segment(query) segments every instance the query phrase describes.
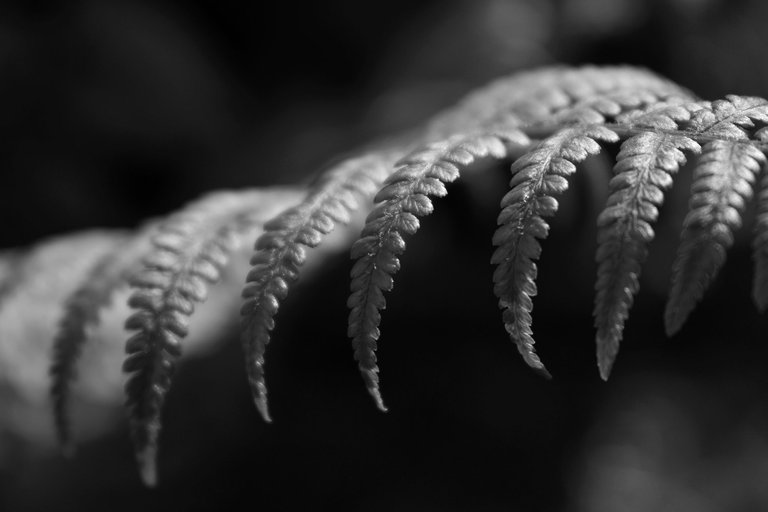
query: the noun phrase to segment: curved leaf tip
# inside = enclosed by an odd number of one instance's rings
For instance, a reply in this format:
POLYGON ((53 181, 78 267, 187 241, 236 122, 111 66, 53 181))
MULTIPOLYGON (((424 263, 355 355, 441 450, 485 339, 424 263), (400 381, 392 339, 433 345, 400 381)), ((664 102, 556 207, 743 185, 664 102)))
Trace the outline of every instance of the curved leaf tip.
POLYGON ((137 460, 140 472, 141 479, 144 485, 150 488, 153 488, 157 486, 157 468, 156 464, 157 456, 157 449, 156 444, 151 444, 137 452, 137 460))
POLYGON ((265 383, 260 382, 256 384, 259 388, 258 392, 253 394, 254 403, 257 409, 263 420, 267 423, 272 423, 272 419, 268 409, 267 390, 265 383))
POLYGON ((388 412, 388 408, 385 406, 379 386, 378 369, 375 367, 371 369, 360 366, 360 370, 363 376, 368 391, 373 398, 378 409, 382 412, 388 412))

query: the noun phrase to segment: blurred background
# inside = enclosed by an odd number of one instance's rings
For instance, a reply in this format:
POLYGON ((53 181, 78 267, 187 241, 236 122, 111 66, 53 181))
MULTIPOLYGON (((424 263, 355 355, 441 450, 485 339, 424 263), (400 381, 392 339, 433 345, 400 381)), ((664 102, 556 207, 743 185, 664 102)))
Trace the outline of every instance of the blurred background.
MULTIPOLYGON (((322 270, 307 278, 283 306, 267 362, 274 425, 263 425, 250 402, 235 325, 220 328, 218 349, 186 360, 168 397, 160 459, 160 487, 152 491, 140 487, 120 410, 102 405, 92 415, 100 426, 73 461, 59 458, 38 418, 10 413, 26 399, 7 377, 0 387, 0 510, 199 510, 245 502, 265 510, 324 509, 346 510, 731 511, 768 510, 768 329, 750 302, 749 217, 721 276, 681 334, 666 341, 662 326, 664 294, 689 185, 682 174, 664 212, 611 382, 602 384, 595 369, 591 309, 594 269, 594 196, 576 186, 544 249, 534 316, 539 352, 556 378, 549 383, 527 370, 505 334, 491 289, 490 240, 509 170, 500 167, 478 195, 478 183, 455 186, 410 244, 384 319, 380 357, 382 388, 391 412, 382 416, 370 402, 351 357, 346 335, 347 254, 328 257, 322 270)), ((768 67, 763 66, 768 5, 758 0, 553 0, 338 1, 298 5, 283 2, 209 3, 74 0, 56 5, 34 2, 0 4, 0 214, 6 221, 0 234, 0 250, 33 244, 52 235, 96 227, 133 228, 148 217, 167 213, 211 190, 306 182, 330 160, 371 140, 410 128, 497 76, 548 64, 625 63, 646 66, 711 100, 729 93, 768 96, 768 67)))

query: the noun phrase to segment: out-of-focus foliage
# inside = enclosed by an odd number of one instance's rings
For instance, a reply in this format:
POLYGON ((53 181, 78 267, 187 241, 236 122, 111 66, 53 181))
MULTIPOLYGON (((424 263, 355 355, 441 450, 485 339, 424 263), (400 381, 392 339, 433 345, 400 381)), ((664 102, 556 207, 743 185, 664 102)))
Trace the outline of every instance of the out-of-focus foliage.
POLYGON ((764 475, 768 469, 768 434, 765 430, 768 410, 746 397, 754 391, 746 380, 738 383, 701 378, 683 380, 667 372, 650 370, 644 375, 636 375, 633 380, 617 387, 600 407, 594 425, 586 435, 584 448, 573 468, 574 510, 581 512, 643 512, 655 510, 668 510, 678 512, 713 512, 725 510, 761 510, 768 501, 764 475))

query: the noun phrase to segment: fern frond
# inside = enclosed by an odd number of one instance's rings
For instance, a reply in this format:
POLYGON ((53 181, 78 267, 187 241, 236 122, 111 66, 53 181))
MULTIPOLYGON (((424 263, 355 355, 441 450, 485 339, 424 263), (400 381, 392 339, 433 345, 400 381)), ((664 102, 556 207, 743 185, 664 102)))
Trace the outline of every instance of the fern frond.
POLYGON ((536 293, 535 279, 537 272, 535 260, 539 258, 542 249, 538 241, 547 237, 549 227, 544 218, 555 214, 559 205, 553 195, 563 193, 568 187, 566 177, 575 172, 576 168, 574 164, 583 161, 588 155, 600 153, 601 148, 597 141, 616 142, 619 136, 604 126, 588 125, 563 129, 540 144, 533 150, 517 160, 512 167, 511 189, 501 201, 502 210, 498 218, 499 227, 493 236, 493 243, 497 247, 490 262, 497 265, 494 274, 494 292, 499 299, 499 306, 504 310, 503 317, 505 327, 527 364, 545 374, 549 375, 534 349, 531 325, 532 298, 536 293))
MULTIPOLYGON (((741 226, 741 216, 746 200, 752 195, 752 185, 765 160, 764 154, 750 143, 716 140, 705 145, 694 172, 690 210, 685 220, 679 249, 673 268, 672 285, 665 312, 665 324, 668 335, 676 333, 682 326, 725 261, 726 251, 733 243, 733 230, 741 226)), ((729 107, 726 121, 707 122, 708 128, 705 132, 745 138, 742 127, 751 125, 750 118, 743 114, 744 110, 735 113, 729 107)))
POLYGON ((702 135, 724 139, 739 140, 745 140, 749 138, 750 132, 755 126, 756 122, 764 124, 768 122, 768 101, 758 97, 748 97, 729 95, 725 99, 712 102, 709 108, 702 108, 695 113, 690 122, 689 128, 692 132, 702 135))
MULTIPOLYGON (((358 152, 325 172, 308 188, 216 194, 194 203, 146 232, 69 239, 59 247, 34 248, 17 261, 0 254, 0 377, 36 397, 52 394, 59 439, 67 449, 71 436, 67 409, 78 356, 113 294, 125 280, 133 286, 124 366, 131 433, 144 482, 154 486, 162 409, 193 313, 225 271, 234 249, 258 235, 242 295, 242 340, 248 380, 257 409, 270 422, 264 371, 265 355, 278 310, 312 254, 339 247, 328 234, 357 232, 352 213, 368 214, 358 240, 352 244, 348 334, 365 384, 380 410, 386 410, 380 393, 377 352, 385 293, 391 290, 406 247, 405 238, 419 231, 421 218, 433 212, 433 200, 447 194, 447 186, 483 158, 512 159, 510 189, 503 198, 493 241, 494 287, 506 330, 527 364, 544 375, 550 375, 535 350, 532 321, 538 262, 549 228, 548 219, 558 211, 557 195, 565 192, 578 163, 602 150, 601 144, 621 141, 606 206, 598 218, 597 278, 594 308, 597 359, 601 377, 606 380, 614 364, 665 193, 689 153, 697 153, 690 210, 684 224, 664 321, 670 335, 680 328, 723 263, 768 148, 768 100, 735 96, 712 102, 700 100, 687 90, 646 70, 626 67, 586 67, 554 68, 515 75, 482 88, 420 128, 358 152), (34 369, 20 348, 47 349, 54 338, 53 361, 34 369), (64 303, 64 315, 53 334, 57 318, 50 311, 64 303), (43 366, 48 367, 52 381, 47 386, 43 366)), ((768 309, 768 177, 763 178, 754 243, 755 277, 752 294, 759 309, 768 309)), ((184 352, 193 351, 193 339, 187 339, 184 352)), ((605 185, 599 178, 589 185, 605 185)))
POLYGON ((181 355, 181 340, 187 335, 189 319, 198 303, 206 299, 209 286, 218 281, 232 251, 266 219, 285 207, 286 203, 295 201, 299 194, 291 189, 213 194, 192 205, 160 225, 152 240, 153 250, 144 258, 143 267, 130 281, 135 290, 128 304, 137 311, 126 320, 126 329, 138 331, 126 343, 127 358, 122 369, 131 375, 126 384, 127 403, 131 420, 131 430, 143 481, 151 487, 156 481, 156 452, 161 423, 160 415, 165 395, 169 389, 176 359, 181 355))
POLYGON ((643 107, 629 110, 615 117, 615 123, 626 128, 638 128, 650 131, 666 131, 670 132, 683 131, 688 131, 688 125, 693 114, 698 111, 709 107, 709 103, 689 99, 684 97, 673 96, 643 107))
POLYGON ((130 271, 135 269, 142 256, 150 247, 148 234, 150 227, 141 231, 135 236, 118 245, 94 264, 78 288, 64 302, 63 315, 53 342, 52 358, 49 372, 51 380, 50 393, 52 399, 55 428, 60 447, 65 455, 72 455, 74 448, 71 438, 70 420, 68 414, 70 389, 72 381, 76 378, 76 366, 90 329, 99 323, 102 310, 110 305, 115 292, 127 283, 130 271))
MULTIPOLYGON (((752 287, 752 298, 759 312, 763 314, 768 307, 768 173, 764 172, 759 187, 757 202, 757 213, 752 246, 753 250, 754 272, 752 287)), ((754 139, 763 142, 768 142, 768 127, 763 127, 755 132, 754 139)))
POLYGON ((586 66, 578 68, 557 67, 521 73, 500 79, 470 94, 455 107, 440 115, 430 122, 427 131, 430 140, 438 140, 484 126, 501 119, 516 118, 519 125, 532 125, 544 123, 573 122, 599 123, 605 115, 612 116, 629 108, 636 108, 672 97, 678 97, 693 100, 693 96, 685 89, 672 82, 646 70, 625 66, 601 67, 586 66), (559 115, 560 120, 552 116, 559 115))
POLYGON ((264 378, 264 355, 280 302, 286 298, 289 288, 298 278, 300 270, 306 259, 306 248, 315 248, 338 224, 347 224, 350 220, 350 215, 359 208, 361 202, 369 200, 389 171, 395 159, 390 152, 382 152, 347 160, 327 171, 300 204, 285 211, 265 224, 263 233, 256 242, 256 252, 251 261, 252 268, 248 274, 243 292, 244 303, 241 310, 243 321, 243 342, 248 378, 255 404, 265 421, 271 421, 267 404, 267 390, 264 378))
POLYGON ((638 96, 662 98, 673 96, 691 97, 690 92, 673 82, 646 69, 628 66, 584 66, 576 68, 563 68, 561 76, 552 78, 566 94, 578 101, 600 96, 616 94, 629 98, 638 96))
POLYGON ((766 158, 762 152, 750 144, 730 141, 746 141, 755 136, 756 124, 768 124, 768 102, 764 98, 729 95, 725 99, 715 101, 694 113, 688 128, 691 132, 716 139, 706 145, 694 174, 689 214, 686 218, 677 257, 673 267, 672 285, 665 313, 666 332, 671 335, 679 330, 718 272, 725 259, 725 252, 733 242, 732 230, 740 226, 744 202, 752 195, 752 184, 766 158))
MULTIPOLYGON (((611 192, 607 205, 598 218, 598 246, 596 258, 598 265, 595 304, 594 308, 598 367, 602 378, 607 379, 619 348, 624 325, 639 287, 639 278, 642 266, 647 256, 648 245, 654 236, 652 225, 658 218, 658 207, 663 203, 664 191, 672 185, 672 176, 686 160, 683 151, 700 152, 700 145, 688 137, 660 132, 649 131, 633 136, 622 144, 614 171, 615 175, 609 184, 611 192)), ((675 123, 675 119, 664 117, 652 121, 665 126, 675 123)), ((684 120, 689 117, 687 110, 681 110, 677 112, 684 120)))
POLYGON ((763 179, 761 180, 757 203, 758 207, 753 244, 754 275, 752 287, 752 294, 753 300, 758 310, 763 314, 768 307, 768 174, 764 174, 763 179))
POLYGON ((18 254, 18 258, 10 263, 13 275, 9 276, 12 283, 5 296, 0 311, 0 379, 31 403, 39 403, 42 408, 46 405, 50 384, 48 377, 49 359, 54 330, 61 311, 61 306, 86 278, 94 265, 129 238, 125 232, 95 230, 67 235, 44 241, 18 254))
POLYGON ((634 86, 629 88, 622 88, 595 93, 553 113, 549 123, 562 124, 576 123, 587 124, 602 124, 620 119, 626 119, 630 113, 641 113, 642 118, 647 120, 648 108, 655 108, 668 103, 691 102, 692 98, 678 88, 663 87, 658 89, 634 86))
POLYGON ((379 389, 378 370, 375 353, 379 336, 380 312, 387 305, 383 293, 393 288, 393 276, 400 268, 399 256, 405 251, 404 235, 414 235, 421 226, 418 219, 433 212, 431 197, 443 197, 448 193, 444 185, 456 180, 462 170, 478 159, 490 156, 499 159, 504 158, 510 146, 526 146, 530 140, 516 128, 500 129, 468 136, 456 136, 447 140, 430 144, 399 161, 396 170, 385 182, 383 187, 374 198, 374 202, 381 203, 369 214, 359 239, 352 245, 351 258, 356 260, 351 271, 351 291, 347 304, 350 309, 348 335, 352 340, 354 354, 367 388, 380 410, 386 411, 379 389))

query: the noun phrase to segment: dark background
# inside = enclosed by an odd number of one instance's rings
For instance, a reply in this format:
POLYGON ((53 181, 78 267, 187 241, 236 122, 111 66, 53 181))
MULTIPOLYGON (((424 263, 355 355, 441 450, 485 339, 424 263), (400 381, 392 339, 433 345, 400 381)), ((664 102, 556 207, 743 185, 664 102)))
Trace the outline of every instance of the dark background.
MULTIPOLYGON (((283 306, 267 363, 274 425, 263 425, 250 402, 235 333, 215 354, 183 364, 168 399, 160 458, 161 486, 153 492, 140 487, 124 426, 85 447, 73 462, 51 454, 24 455, 3 464, 0 506, 3 510, 196 510, 242 505, 262 509, 409 510, 748 511, 768 508, 768 354, 765 324, 749 301, 751 266, 747 235, 741 236, 719 280, 681 334, 667 341, 662 330, 663 295, 685 197, 684 175, 669 200, 680 203, 664 217, 611 381, 602 384, 595 368, 591 315, 594 233, 588 195, 571 195, 572 217, 557 221, 542 258, 534 321, 539 352, 556 378, 548 383, 527 369, 506 337, 491 289, 490 239, 508 171, 497 169, 498 191, 479 208, 469 188, 456 185, 410 244, 386 312, 380 353, 382 388, 391 412, 383 416, 373 407, 357 374, 345 336, 348 262, 345 254, 327 261, 323 271, 304 282, 283 306)), ((629 63, 649 67, 709 99, 732 93, 768 96, 768 67, 763 66, 768 8, 763 1, 661 0, 486 0, 349 2, 297 4, 282 2, 190 6, 183 2, 71 2, 53 7, 33 2, 0 7, 0 216, 5 219, 0 248, 27 245, 49 235, 96 226, 132 227, 148 216, 169 212, 209 190, 299 182, 308 179, 333 157, 377 137, 408 128, 496 76, 551 63, 629 63)))

